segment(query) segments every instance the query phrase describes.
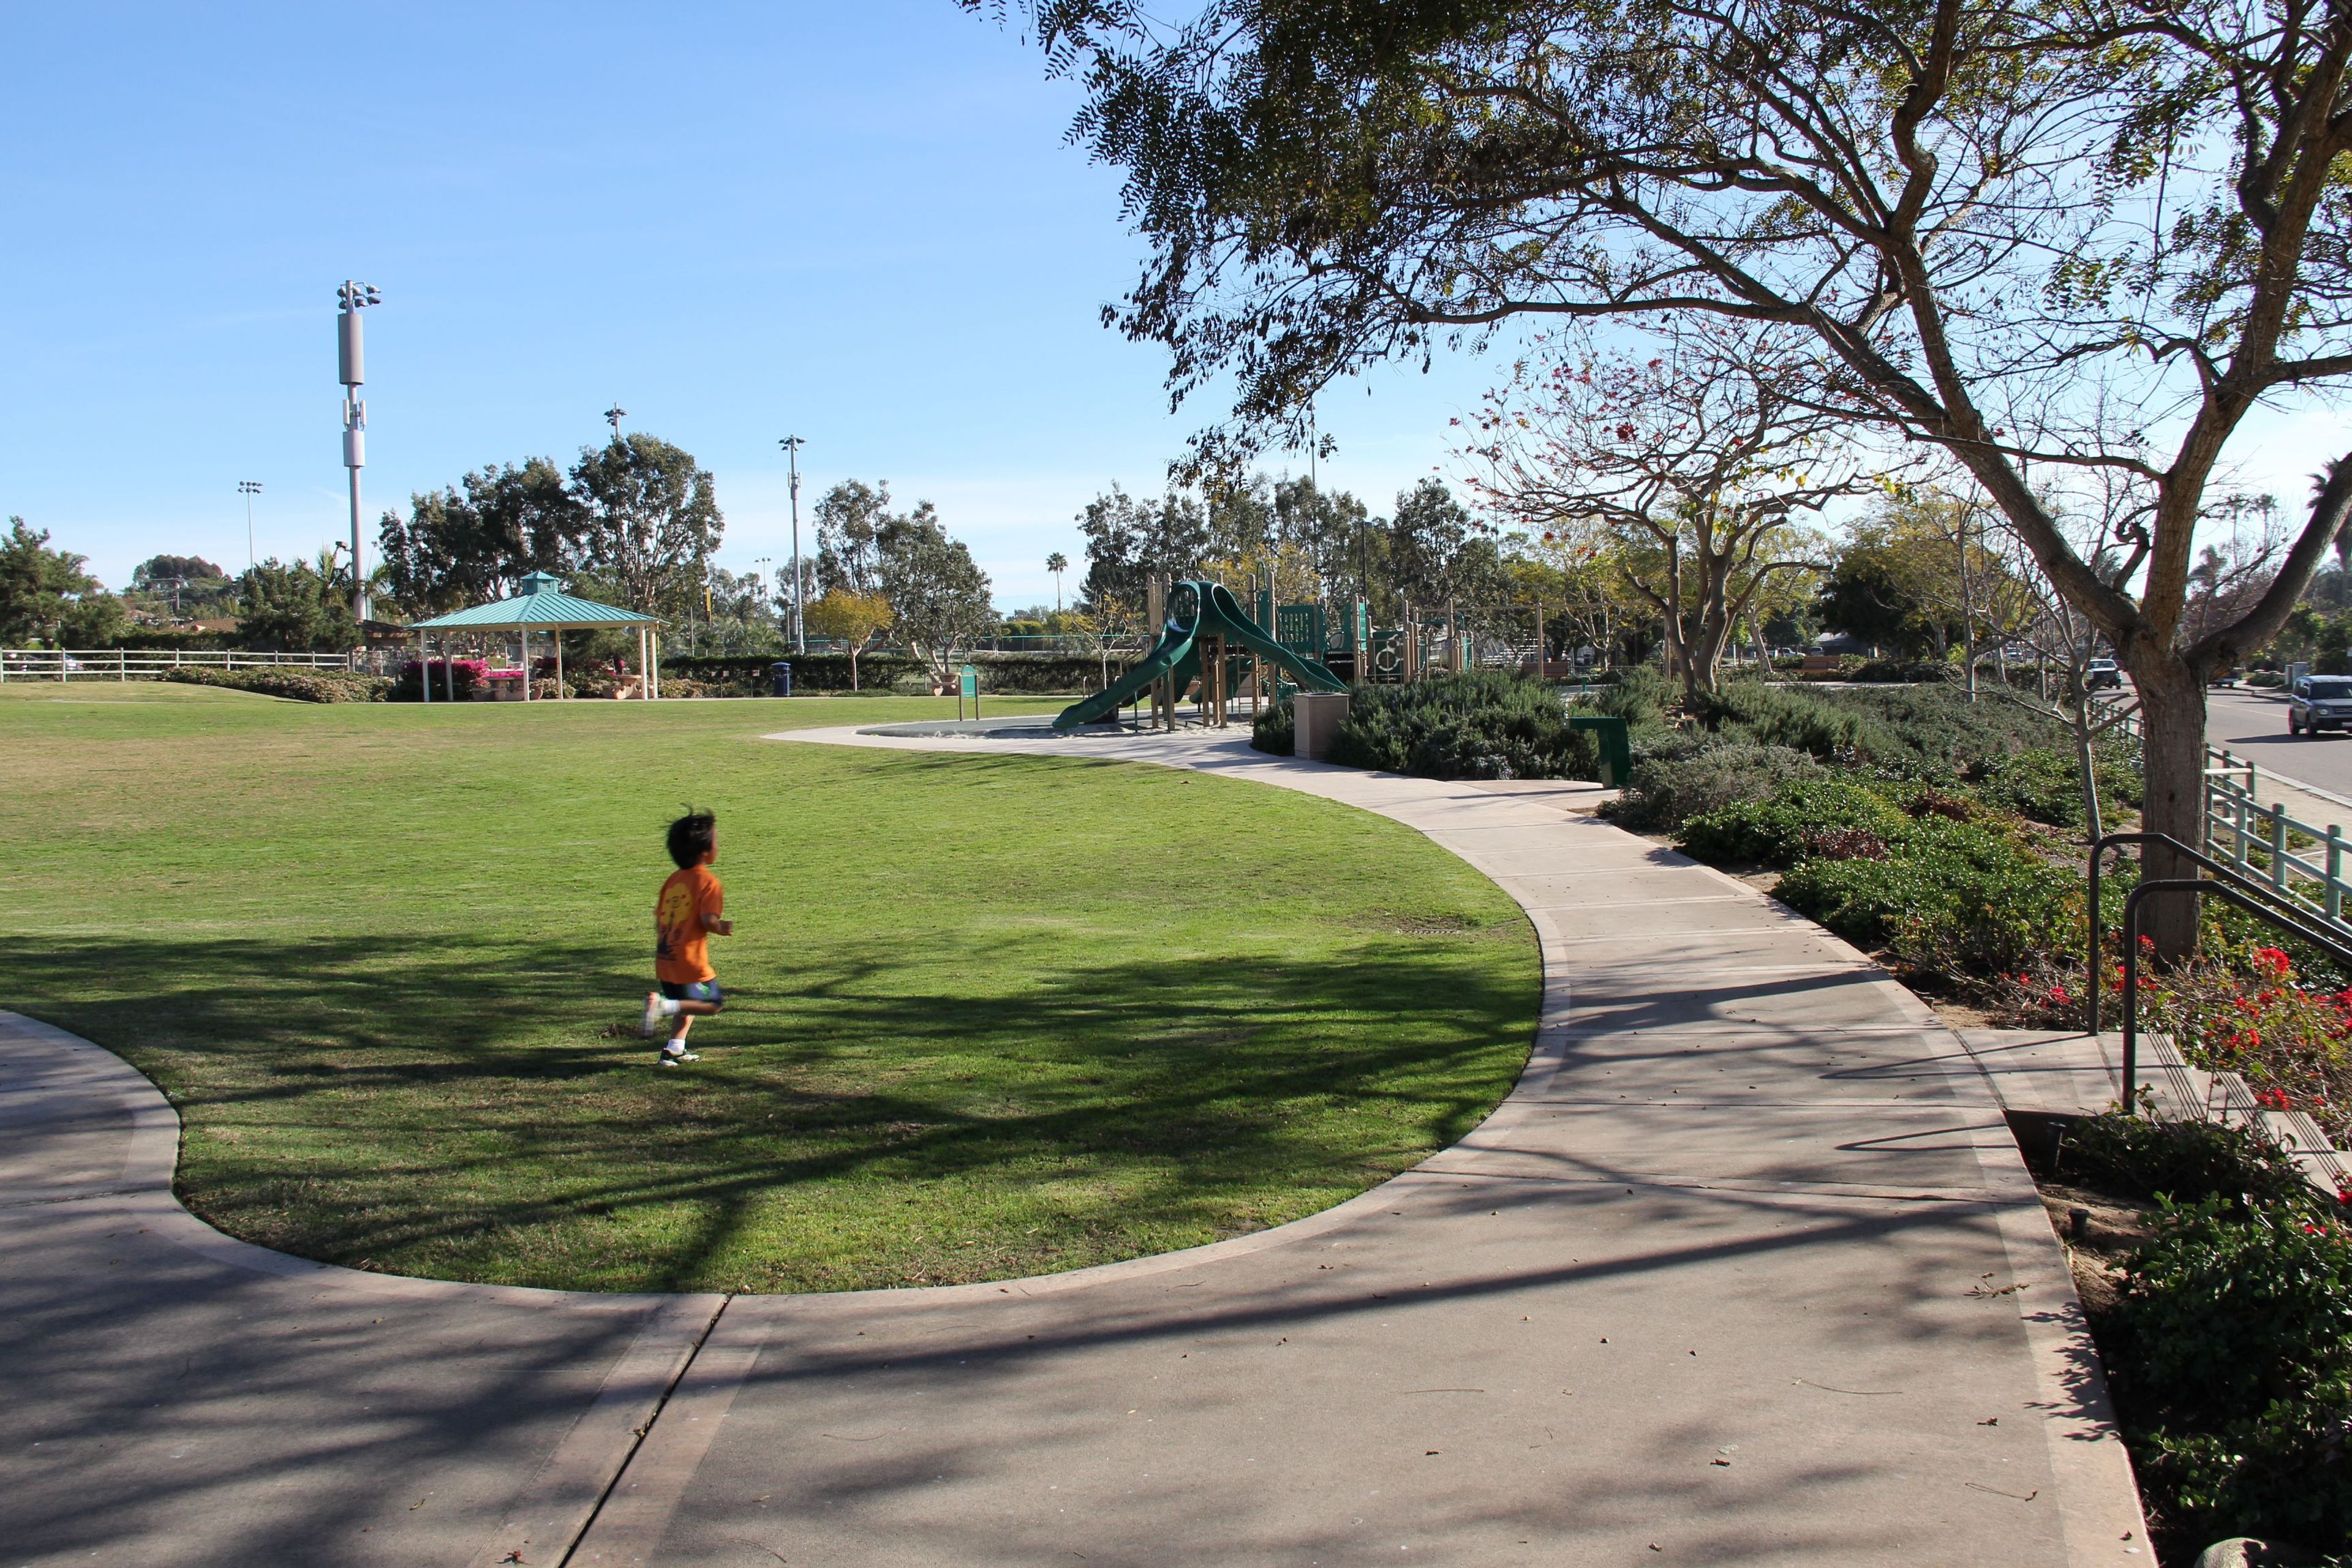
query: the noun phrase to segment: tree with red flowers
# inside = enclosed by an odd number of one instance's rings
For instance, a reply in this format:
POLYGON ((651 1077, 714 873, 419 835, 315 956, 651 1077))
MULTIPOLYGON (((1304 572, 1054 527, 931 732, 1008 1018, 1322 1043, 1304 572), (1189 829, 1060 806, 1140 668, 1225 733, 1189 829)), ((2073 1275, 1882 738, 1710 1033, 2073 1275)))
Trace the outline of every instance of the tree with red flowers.
POLYGON ((1793 396, 1788 335, 1742 331, 1701 321, 1676 332, 1654 356, 1604 352, 1581 333, 1546 341, 1486 399, 1465 452, 1480 468, 1474 485, 1495 512, 1573 553, 1612 562, 1635 595, 1662 617, 1670 668, 1692 697, 1714 689, 1726 646, 1772 575, 1817 565, 1821 542, 1807 524, 1835 500, 1868 492, 1879 484, 1864 455, 1840 439, 1839 417, 1793 396))

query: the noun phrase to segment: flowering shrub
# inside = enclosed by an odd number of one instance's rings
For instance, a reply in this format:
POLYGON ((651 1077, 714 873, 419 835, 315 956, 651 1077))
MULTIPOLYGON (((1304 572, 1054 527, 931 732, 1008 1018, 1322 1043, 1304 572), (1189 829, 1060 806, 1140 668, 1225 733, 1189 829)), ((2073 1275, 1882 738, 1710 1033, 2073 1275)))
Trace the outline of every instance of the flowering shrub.
POLYGON ((2185 1059, 2202 1069, 2238 1072, 2263 1104, 2273 1110, 2307 1111, 2340 1143, 2352 1127, 2352 987, 2325 991, 2298 984, 2289 955, 2275 946, 2247 944, 2157 975, 2143 970, 2142 1017, 2146 1026, 2169 1034, 2185 1059))
POLYGON ((430 675, 433 700, 440 700, 449 694, 454 675, 455 698, 461 700, 469 699, 487 678, 487 663, 482 659, 433 660, 421 665, 416 659, 404 662, 394 682, 389 700, 399 701, 420 701, 419 670, 430 675))

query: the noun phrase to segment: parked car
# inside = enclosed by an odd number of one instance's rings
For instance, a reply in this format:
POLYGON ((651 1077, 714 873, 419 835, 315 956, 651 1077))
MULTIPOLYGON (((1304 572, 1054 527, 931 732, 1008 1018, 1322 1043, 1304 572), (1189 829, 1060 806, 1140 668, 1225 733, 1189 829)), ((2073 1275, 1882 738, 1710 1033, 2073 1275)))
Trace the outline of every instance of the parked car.
POLYGON ((2288 700, 2288 727, 2291 734, 2315 733, 2330 730, 2352 729, 2352 676, 2321 676, 2300 677, 2292 686, 2288 700))
POLYGON ((2090 659, 2084 669, 2084 686, 2087 690, 2120 689, 2123 682, 2122 673, 2115 660, 2108 658, 2090 659))
POLYGON ((2214 669, 2210 678, 2210 685, 2218 688, 2236 688, 2239 682, 2239 671, 2233 668, 2214 669))

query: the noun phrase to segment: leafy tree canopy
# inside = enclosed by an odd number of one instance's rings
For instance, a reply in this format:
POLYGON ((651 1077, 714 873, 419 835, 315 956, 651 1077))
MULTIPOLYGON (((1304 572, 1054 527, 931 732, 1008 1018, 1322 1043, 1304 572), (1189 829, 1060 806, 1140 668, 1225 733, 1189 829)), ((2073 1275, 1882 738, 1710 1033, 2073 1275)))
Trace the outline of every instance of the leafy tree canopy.
POLYGON ((681 619, 700 608, 711 558, 725 531, 712 477, 684 449, 650 435, 632 433, 583 450, 568 473, 543 457, 469 473, 455 487, 412 496, 409 517, 383 514, 378 548, 392 598, 406 613, 429 616, 509 595, 520 577, 535 570, 581 577, 629 607, 681 619))
POLYGON ((290 652, 346 650, 357 647, 362 639, 352 614, 352 581, 350 570, 331 552, 323 552, 316 564, 299 561, 284 564, 273 557, 256 565, 240 578, 237 611, 240 637, 247 647, 264 650, 290 652))
POLYGON ((194 582, 227 580, 228 574, 223 568, 201 557, 167 554, 157 554, 140 563, 132 572, 132 584, 142 586, 152 584, 168 584, 175 580, 194 582))
POLYGON ((0 542, 0 645, 20 646, 36 638, 57 637, 66 647, 95 647, 109 642, 123 620, 121 604, 84 570, 85 556, 47 548, 49 533, 31 531, 21 517, 11 517, 8 534, 0 542))

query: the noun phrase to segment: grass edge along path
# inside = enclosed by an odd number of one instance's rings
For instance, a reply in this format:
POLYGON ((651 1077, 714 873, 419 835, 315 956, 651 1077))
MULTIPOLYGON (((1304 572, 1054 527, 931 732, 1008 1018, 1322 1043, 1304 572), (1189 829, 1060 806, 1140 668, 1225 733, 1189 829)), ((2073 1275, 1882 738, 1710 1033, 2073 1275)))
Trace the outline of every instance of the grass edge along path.
POLYGON ((1368 813, 1246 783, 1119 763, 866 752, 760 741, 779 728, 929 717, 950 708, 923 700, 317 707, 205 689, 0 695, 0 952, 7 1005, 113 1047, 164 1088, 185 1124, 179 1188, 191 1208, 232 1235, 307 1257, 391 1272, 502 1283, 611 1289, 833 1289, 994 1279, 1148 1256, 1284 1223, 1341 1202, 1457 1140, 1508 1091, 1532 1045, 1541 981, 1533 932, 1507 894, 1423 836, 1368 813), (741 937, 713 944, 733 1005, 697 1029, 698 1068, 661 1072, 632 1030, 663 823, 689 799, 721 814, 721 874, 741 937))

